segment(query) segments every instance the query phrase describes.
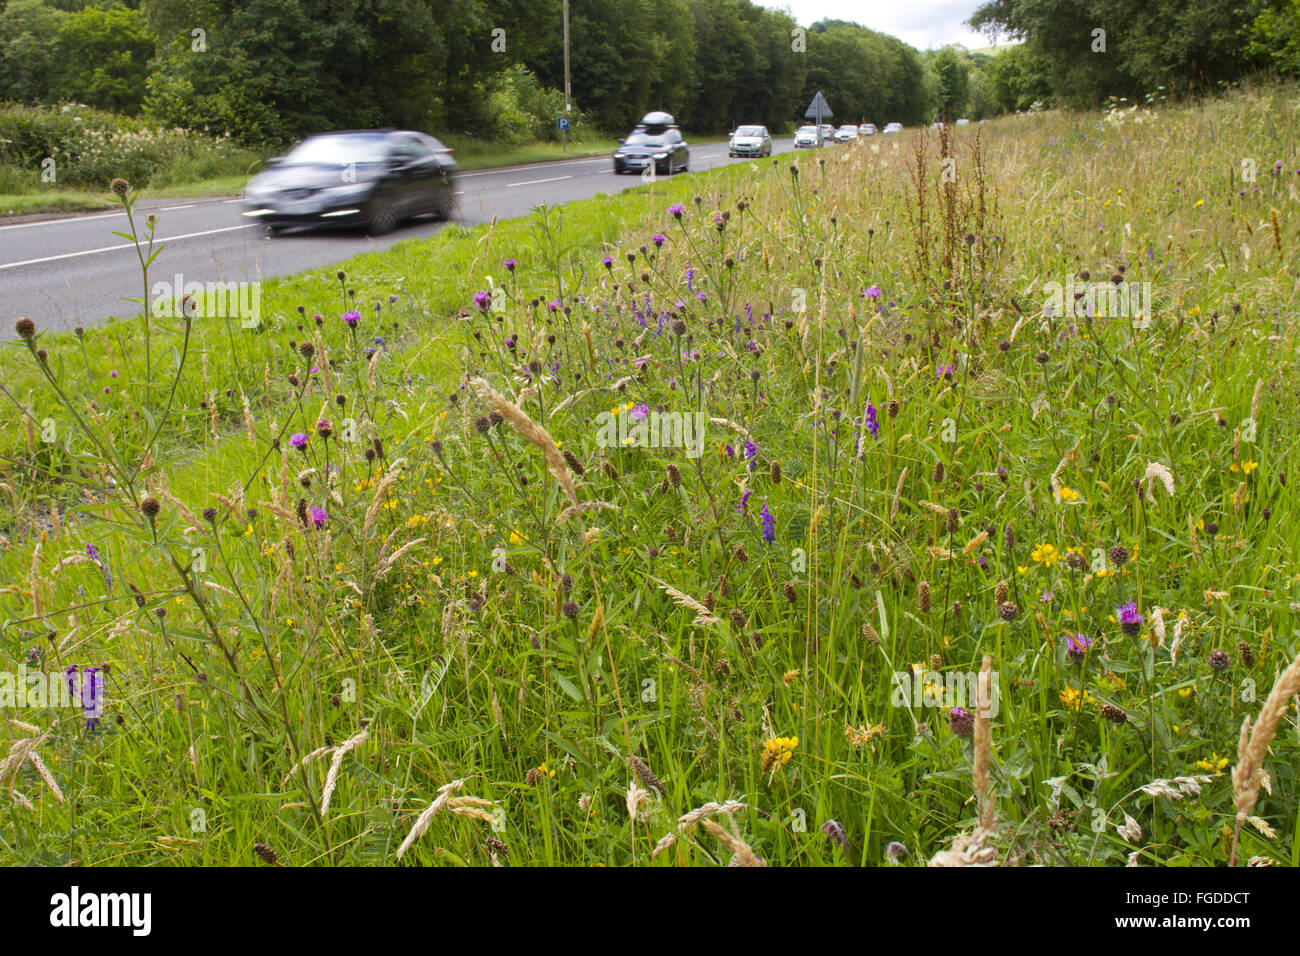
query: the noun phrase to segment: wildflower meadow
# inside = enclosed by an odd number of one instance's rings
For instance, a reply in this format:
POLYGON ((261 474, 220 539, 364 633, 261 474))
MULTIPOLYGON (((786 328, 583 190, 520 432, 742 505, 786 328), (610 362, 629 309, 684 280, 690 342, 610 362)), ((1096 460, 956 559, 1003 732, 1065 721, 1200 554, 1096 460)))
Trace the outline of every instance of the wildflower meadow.
POLYGON ((54 865, 1293 866, 1300 862, 1298 434, 1300 90, 1263 84, 1197 103, 1018 115, 964 127, 917 130, 700 173, 360 256, 332 268, 261 283, 260 315, 211 317, 193 297, 161 317, 148 308, 152 278, 169 278, 167 259, 126 180, 113 183, 140 247, 141 301, 104 327, 46 333, 49 316, 9 317, 0 370, 0 862, 54 865))

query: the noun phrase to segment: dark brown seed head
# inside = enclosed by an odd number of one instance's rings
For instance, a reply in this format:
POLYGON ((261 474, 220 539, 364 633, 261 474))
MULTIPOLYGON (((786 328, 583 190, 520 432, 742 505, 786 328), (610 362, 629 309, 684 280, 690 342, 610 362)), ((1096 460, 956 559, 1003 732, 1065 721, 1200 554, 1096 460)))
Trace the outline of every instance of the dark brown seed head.
POLYGON ((798 598, 797 588, 794 582, 788 581, 783 584, 783 592, 786 599, 791 603, 795 603, 798 598))
POLYGON ((1123 567, 1130 559, 1131 555, 1127 548, 1121 545, 1116 545, 1110 549, 1108 553, 1111 561, 1116 567, 1123 567))
POLYGON ((940 483, 944 480, 945 472, 945 467, 943 461, 941 460, 935 463, 933 474, 933 481, 936 483, 940 483))
POLYGON ((139 507, 142 514, 151 521, 155 519, 159 515, 161 508, 159 501, 152 497, 146 497, 142 501, 139 507))
POLYGON ((666 797, 666 789, 658 778, 642 760, 634 755, 629 756, 629 762, 637 776, 648 790, 658 791, 660 795, 666 797))
POLYGON ((733 608, 731 612, 731 621, 734 628, 739 631, 743 631, 746 627, 747 623, 747 618, 743 611, 739 608, 733 608))
POLYGON ((572 451, 567 449, 563 451, 563 456, 570 469, 576 474, 580 476, 585 474, 585 468, 581 462, 572 451))
POLYGON ((927 581, 923 581, 918 584, 917 597, 919 610, 923 613, 927 613, 931 610, 932 604, 932 599, 930 586, 927 581))
POLYGON ((1214 670, 1220 672, 1225 670, 1231 665, 1231 660, 1228 654, 1221 650, 1215 650, 1210 653, 1208 660, 1209 666, 1214 670))
POLYGON ((666 469, 668 480, 673 488, 680 488, 682 481, 681 473, 679 467, 675 464, 670 463, 666 469))
MULTIPOLYGON (((255 855, 269 865, 276 865, 277 861, 277 854, 269 845, 262 843, 256 843, 253 848, 255 855)), ((121 180, 115 180, 116 183, 121 180)))
POLYGON ((1010 585, 1004 580, 998 582, 995 588, 994 596, 996 604, 1000 605, 1008 600, 1010 593, 1010 585))
POLYGON ((579 607, 577 603, 573 601, 566 601, 562 606, 562 612, 565 618, 573 621, 577 618, 579 611, 579 607))
POLYGON ((779 484, 782 476, 782 469, 779 461, 773 460, 770 465, 769 472, 770 480, 775 484, 779 484))
POLYGON ((14 329, 19 338, 25 341, 30 341, 34 339, 36 332, 36 326, 33 320, 27 317, 21 317, 15 323, 14 329))
POLYGON ((1004 620, 1010 622, 1015 620, 1019 614, 1019 606, 1013 602, 1007 601, 999 605, 999 616, 1004 620))
POLYGON ((1119 707, 1112 704, 1103 704, 1101 711, 1101 716, 1105 719, 1116 724, 1124 724, 1127 720, 1127 715, 1125 711, 1119 707))
POLYGON ((120 177, 115 177, 110 184, 110 190, 119 197, 123 197, 129 192, 130 188, 129 183, 124 179, 120 177))

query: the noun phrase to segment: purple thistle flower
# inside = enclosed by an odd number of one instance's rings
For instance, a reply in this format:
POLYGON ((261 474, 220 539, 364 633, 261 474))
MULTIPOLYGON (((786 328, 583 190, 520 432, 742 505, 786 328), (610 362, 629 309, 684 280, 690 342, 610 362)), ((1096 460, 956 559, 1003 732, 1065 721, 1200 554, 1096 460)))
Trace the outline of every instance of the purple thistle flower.
POLYGON ((661 247, 664 243, 666 241, 666 237, 662 235, 657 234, 652 237, 652 240, 657 247, 661 247))
POLYGON ((325 509, 318 507, 310 507, 309 514, 312 524, 318 530, 324 527, 328 520, 328 514, 325 509))
POLYGON ((768 507, 767 503, 765 502, 760 512, 760 516, 762 520, 762 536, 765 542, 772 543, 775 541, 775 520, 768 507))
POLYGON ((843 825, 833 819, 829 819, 820 826, 821 831, 826 834, 830 842, 842 849, 846 847, 848 840, 846 831, 843 825))
POLYGON ((634 419, 646 418, 649 414, 649 407, 645 404, 640 404, 631 409, 629 414, 629 418, 634 419))
POLYGON ((681 203, 670 206, 668 211, 674 218, 680 220, 684 211, 684 207, 681 203))
POLYGON ((513 272, 517 263, 515 259, 506 259, 503 264, 507 270, 513 272))
POLYGON ((881 296, 882 292, 881 288, 877 285, 871 285, 865 292, 866 297, 874 300, 877 299, 881 296))
POLYGON ((290 445, 295 448, 304 449, 308 443, 309 440, 307 435, 301 432, 297 432, 290 436, 290 445))
POLYGON ((473 299, 478 308, 483 311, 486 311, 491 301, 491 294, 485 291, 480 291, 475 294, 473 299))
POLYGON ((342 320, 351 328, 355 329, 361 319, 361 314, 356 311, 351 311, 343 313, 342 320))
POLYGON ((1067 656, 1072 662, 1077 663, 1082 661, 1093 643, 1092 639, 1083 634, 1067 635, 1067 656))
POLYGON ((1136 636, 1140 631, 1145 617, 1138 613, 1136 602, 1130 600, 1115 610, 1120 623, 1122 632, 1127 636, 1136 636))

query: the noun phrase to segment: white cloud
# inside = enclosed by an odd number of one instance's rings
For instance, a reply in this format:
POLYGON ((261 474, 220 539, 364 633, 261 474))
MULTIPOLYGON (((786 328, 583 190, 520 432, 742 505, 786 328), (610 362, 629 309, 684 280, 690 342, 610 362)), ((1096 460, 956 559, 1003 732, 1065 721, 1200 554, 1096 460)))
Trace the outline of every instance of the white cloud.
POLYGON ((788 10, 799 24, 806 26, 823 19, 837 19, 855 22, 876 31, 892 35, 921 50, 940 47, 952 43, 960 43, 973 50, 990 45, 984 36, 970 29, 964 22, 981 4, 981 0, 828 0, 758 0, 763 6, 788 10))

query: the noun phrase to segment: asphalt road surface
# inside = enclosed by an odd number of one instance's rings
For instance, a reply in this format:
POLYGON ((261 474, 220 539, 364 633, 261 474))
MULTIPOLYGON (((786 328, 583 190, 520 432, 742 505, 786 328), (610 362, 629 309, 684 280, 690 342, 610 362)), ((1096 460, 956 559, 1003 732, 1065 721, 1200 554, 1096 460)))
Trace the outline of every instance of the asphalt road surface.
MULTIPOLYGON (((41 328, 59 330, 98 324, 110 316, 136 314, 140 306, 123 300, 141 293, 137 255, 132 243, 112 234, 127 229, 125 213, 112 212, 39 219, 0 225, 0 301, 10 323, 19 316, 31 316, 41 328)), ((159 216, 158 236, 167 247, 153 267, 156 279, 170 281, 177 272, 188 281, 254 281, 327 266, 361 252, 381 249, 405 239, 432 236, 446 224, 429 220, 414 220, 385 237, 371 238, 358 231, 293 231, 271 237, 261 225, 242 216, 241 198, 142 200, 136 207, 137 227, 149 212, 159 216)), ((474 224, 525 216, 539 203, 560 204, 641 185, 638 175, 615 176, 611 158, 606 156, 459 173, 456 182, 459 223, 474 224)), ((694 173, 741 160, 729 160, 725 142, 691 147, 691 168, 694 173)), ((774 153, 792 150, 792 138, 774 140, 774 153)))

